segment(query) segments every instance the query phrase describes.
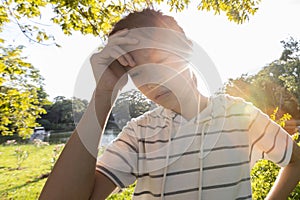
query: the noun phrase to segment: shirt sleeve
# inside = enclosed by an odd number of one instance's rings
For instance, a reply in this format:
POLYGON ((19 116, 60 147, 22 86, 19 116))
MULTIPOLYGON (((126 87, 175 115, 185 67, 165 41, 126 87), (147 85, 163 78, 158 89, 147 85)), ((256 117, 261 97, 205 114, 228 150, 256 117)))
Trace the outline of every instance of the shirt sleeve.
POLYGON ((137 163, 137 138, 135 137, 134 130, 132 124, 134 122, 130 122, 124 127, 122 131, 114 141, 110 144, 108 146, 104 152, 97 160, 96 166, 96 170, 102 173, 112 180, 118 188, 123 188, 128 186, 133 183, 136 179, 137 163))
POLYGON ((250 144, 250 150, 249 154, 251 165, 252 167, 258 159, 266 159, 270 160, 275 163, 281 167, 286 166, 289 162, 291 158, 292 151, 293 141, 290 135, 281 127, 260 110, 252 105, 251 107, 251 118, 249 126, 250 144))

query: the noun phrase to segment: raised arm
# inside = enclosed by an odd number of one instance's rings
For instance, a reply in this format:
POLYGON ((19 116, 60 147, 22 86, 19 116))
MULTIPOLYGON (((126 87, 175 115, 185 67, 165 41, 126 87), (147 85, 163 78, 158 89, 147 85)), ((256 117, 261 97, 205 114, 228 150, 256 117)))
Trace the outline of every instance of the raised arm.
MULTIPOLYGON (((97 151, 97 148, 92 148, 98 146, 101 134, 98 132, 99 128, 91 123, 87 124, 86 122, 94 118, 94 100, 92 100, 89 105, 87 110, 84 115, 77 128, 73 133, 60 156, 53 169, 44 187, 40 196, 40 199, 53 199, 57 200, 80 199, 89 199, 94 189, 96 179, 95 172, 96 159, 95 155, 97 151), (82 133, 84 132, 88 138, 90 147, 86 147, 83 143, 83 139, 82 133), (78 129, 82 132, 80 136, 78 133, 78 129), (89 142, 93 141, 93 143, 89 142)), ((114 189, 114 185, 108 180, 102 177, 103 192, 109 194, 114 189), (104 191, 109 190, 111 191, 104 191)), ((106 111, 106 116, 109 112, 110 108, 110 99, 103 97, 102 112, 106 111)), ((102 122, 103 125, 106 119, 104 112, 99 118, 102 122)))
POLYGON ((95 170, 98 147, 102 131, 105 127, 107 116, 109 116, 113 100, 112 93, 115 86, 125 72, 123 68, 120 64, 133 66, 135 64, 129 54, 123 54, 118 46, 122 44, 133 44, 137 42, 133 40, 125 40, 126 30, 115 34, 116 35, 110 43, 99 53, 94 54, 91 58, 91 63, 97 84, 96 89, 86 111, 77 126, 64 148, 51 173, 40 195, 39 199, 71 200, 100 199, 105 199, 111 193, 115 186, 108 178, 95 170), (118 59, 107 67, 106 64, 111 58, 118 59))

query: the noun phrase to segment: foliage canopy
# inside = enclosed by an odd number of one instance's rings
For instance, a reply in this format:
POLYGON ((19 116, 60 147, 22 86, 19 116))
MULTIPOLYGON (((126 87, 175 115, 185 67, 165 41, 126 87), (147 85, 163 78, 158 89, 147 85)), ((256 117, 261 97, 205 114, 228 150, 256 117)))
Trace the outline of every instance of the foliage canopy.
MULTIPOLYGON (((6 24, 13 23, 17 25, 22 33, 32 42, 36 42, 45 45, 56 44, 54 36, 48 33, 44 28, 43 24, 39 23, 44 11, 48 9, 52 11, 51 21, 55 24, 59 25, 65 34, 71 35, 73 31, 79 31, 83 34, 91 34, 104 39, 116 22, 123 16, 133 11, 140 10, 147 7, 158 8, 165 3, 171 10, 182 11, 188 7, 192 2, 188 0, 135 0, 119 1, 113 0, 109 1, 105 0, 22 0, 2 0, 0 6, 0 33, 4 30, 6 24)), ((14 47, 10 46, 5 43, 5 38, 0 38, 1 52, 1 56, 0 71, 1 75, 0 82, 1 91, 0 108, 1 113, 0 132, 4 135, 11 134, 17 132, 23 137, 25 137, 32 133, 31 128, 37 125, 34 120, 46 112, 43 106, 46 102, 47 95, 42 89, 42 78, 37 70, 21 56, 23 47, 14 47)), ((230 21, 238 23, 242 23, 249 19, 249 16, 256 13, 260 0, 201 0, 196 7, 200 10, 212 11, 216 14, 225 13, 230 21)))
POLYGON ((1 73, 0 82, 0 133, 3 135, 11 135, 17 132, 22 137, 28 137, 32 132, 32 128, 38 125, 35 120, 42 114, 46 111, 41 107, 49 102, 45 99, 45 96, 42 85, 42 78, 38 70, 33 67, 30 63, 25 62, 23 57, 21 56, 22 46, 14 47, 11 46, 7 47, 0 46, 0 75, 1 73))
POLYGON ((235 96, 239 96, 251 102, 266 113, 271 114, 276 107, 279 107, 279 114, 287 113, 291 114, 293 118, 300 119, 300 43, 293 38, 290 38, 285 41, 281 41, 284 49, 280 58, 274 61, 263 68, 256 74, 252 75, 245 74, 236 79, 230 79, 225 88, 225 92, 235 96))

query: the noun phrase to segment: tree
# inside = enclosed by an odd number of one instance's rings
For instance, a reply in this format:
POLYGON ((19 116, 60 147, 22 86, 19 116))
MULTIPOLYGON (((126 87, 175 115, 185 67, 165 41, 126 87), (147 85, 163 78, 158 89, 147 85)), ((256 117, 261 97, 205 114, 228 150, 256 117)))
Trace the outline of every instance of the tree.
POLYGON ((114 106, 112 110, 112 115, 120 129, 122 129, 131 118, 135 118, 150 110, 154 107, 155 107, 155 104, 145 97, 140 91, 133 89, 132 90, 121 93, 116 101, 114 106))
POLYGON ((290 38, 286 41, 280 41, 283 45, 283 51, 281 57, 263 68, 255 75, 249 75, 245 74, 236 79, 230 79, 225 88, 225 92, 235 96, 239 96, 251 102, 269 115, 279 106, 279 110, 278 114, 288 113, 292 115, 294 119, 300 119, 300 53, 300 44, 297 40, 290 38))
MULTIPOLYGON (((134 10, 140 10, 146 7, 159 7, 161 3, 164 3, 165 1, 161 0, 138 0, 140 1, 132 0, 123 2, 119 1, 108 1, 86 0, 76 0, 72 1, 66 0, 54 0, 50 2, 54 5, 54 11, 56 15, 53 19, 52 17, 53 22, 59 24, 64 32, 67 34, 71 34, 71 30, 80 31, 84 34, 93 34, 102 37, 106 35, 117 21, 125 14, 134 10)), ((215 14, 219 14, 222 12, 226 13, 229 20, 238 23, 242 23, 249 19, 249 15, 254 15, 258 9, 257 7, 260 1, 248 0, 234 0, 229 2, 221 0, 201 0, 197 7, 200 10, 204 10, 208 11, 213 10, 215 14)), ((170 10, 183 11, 191 2, 187 0, 174 0, 166 2, 170 9, 170 10)))
MULTIPOLYGON (((45 109, 41 108, 46 104, 50 102, 47 101, 47 95, 44 90, 42 83, 43 79, 39 72, 36 68, 26 61, 26 57, 22 57, 22 50, 25 46, 14 46, 6 44, 4 39, 0 37, 0 133, 3 135, 8 135, 17 134, 23 138, 29 137, 33 131, 33 127, 37 126, 36 119, 40 117, 41 114, 45 113, 45 109)), ((2 32, 5 25, 15 19, 14 21, 25 35, 32 40, 32 38, 26 34, 37 32, 37 39, 42 37, 45 39, 49 38, 45 33, 37 27, 27 24, 23 25, 19 22, 23 18, 32 18, 40 15, 40 11, 36 7, 36 1, 21 1, 2 0, 0 6, 0 32, 2 32), (23 6, 17 8, 20 2, 23 6), (17 10, 10 9, 14 7, 17 10), (24 6, 24 2, 28 6, 24 6), (19 16, 15 14, 19 12, 19 16)))
POLYGON ((280 80, 282 85, 297 98, 298 102, 298 105, 300 105, 300 41, 298 41, 291 37, 288 41, 280 41, 283 45, 284 49, 278 63, 278 68, 283 68, 282 72, 278 77, 280 80))
MULTIPOLYGON (((191 3, 187 0, 174 0, 170 1, 156 0, 101 1, 95 0, 52 0, 48 1, 44 0, 1 0, 0 9, 0 33, 4 30, 6 24, 13 23, 17 25, 25 37, 31 42, 35 42, 44 45, 56 45, 54 36, 48 33, 45 28, 39 21, 42 15, 42 9, 48 8, 53 11, 52 22, 59 25, 65 34, 71 35, 73 31, 79 31, 83 34, 92 34, 105 39, 107 34, 115 23, 124 15, 134 10, 140 10, 146 7, 159 7, 161 3, 166 3, 171 10, 182 11, 191 3)), ((0 132, 5 135, 17 132, 23 137, 29 136, 31 128, 37 125, 34 120, 46 111, 42 107, 44 99, 40 99, 41 93, 38 92, 41 87, 40 82, 36 85, 30 83, 38 80, 42 80, 37 70, 29 63, 25 62, 25 58, 20 57, 23 47, 13 47, 6 44, 4 39, 0 37, 1 51, 1 65, 0 72, 5 78, 0 78, 1 92, 1 103, 0 107, 1 115, 0 132), (27 83, 22 85, 21 80, 27 83), (7 78, 14 77, 14 79, 7 78)), ((229 2, 222 0, 201 0, 198 6, 198 10, 213 10, 215 14, 226 13, 229 20, 238 23, 242 23, 257 11, 260 0, 233 0, 229 2)))
MULTIPOLYGON (((96 36, 104 37, 110 30, 115 23, 124 15, 133 10, 140 10, 147 7, 159 7, 162 3, 166 3, 169 6, 170 10, 183 11, 191 2, 187 0, 174 0, 170 1, 158 0, 144 0, 110 1, 104 0, 100 1, 94 0, 52 0, 48 1, 42 0, 2 0, 2 5, 0 5, 0 27, 12 21, 18 26, 24 35, 32 41, 38 42, 42 43, 49 40, 54 41, 54 36, 47 34, 42 25, 25 19, 33 19, 35 20, 41 16, 41 10, 46 7, 52 9, 54 15, 51 19, 53 23, 58 24, 64 32, 66 34, 70 35, 74 31, 79 31, 84 34, 92 34, 96 36)), ((215 14, 225 13, 230 21, 233 21, 237 23, 242 23, 248 20, 250 15, 254 15, 258 9, 259 0, 234 0, 230 1, 218 0, 201 0, 197 6, 198 10, 214 11, 215 14)))
POLYGON ((30 63, 24 62, 24 59, 21 55, 23 46, 14 47, 10 46, 4 48, 1 44, 0 49, 0 114, 0 131, 2 135, 11 135, 15 133, 24 138, 28 137, 32 132, 32 128, 38 125, 35 120, 46 111, 41 107, 47 103, 46 97, 43 93, 42 81, 43 79, 39 73, 39 71, 33 67, 30 63))
POLYGON ((70 131, 74 130, 75 126, 75 125, 81 118, 86 108, 87 108, 88 102, 87 100, 83 100, 75 97, 68 99, 66 97, 62 96, 58 96, 54 98, 54 102, 50 105, 45 106, 47 113, 41 116, 43 117, 37 121, 41 124, 48 130, 61 131, 70 131))

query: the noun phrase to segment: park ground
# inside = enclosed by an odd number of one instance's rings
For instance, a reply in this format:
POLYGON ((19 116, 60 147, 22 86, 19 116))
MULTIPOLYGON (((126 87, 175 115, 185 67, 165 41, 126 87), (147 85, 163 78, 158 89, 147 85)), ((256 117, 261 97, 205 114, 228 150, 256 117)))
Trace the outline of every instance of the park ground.
MULTIPOLYGON (((33 200, 38 199, 40 193, 46 181, 48 174, 49 174, 63 147, 63 144, 53 144, 49 145, 41 144, 27 144, 23 145, 17 144, 13 144, 9 145, 0 145, 0 200, 33 200)), ((130 199, 133 187, 125 190, 121 193, 113 195, 109 197, 110 200, 125 199, 130 199)))
MULTIPOLYGON (((41 142, 42 143, 28 144, 14 144, 14 143, 7 145, 0 145, 0 200, 34 200, 38 198, 49 174, 63 148, 64 144, 49 144, 41 142)), ((279 168, 275 164, 265 160, 261 160, 255 165, 251 171, 252 188, 254 200, 264 199, 276 178, 279 168)), ((132 186, 120 192, 110 196, 107 200, 130 200, 134 189, 134 184, 132 186)), ((289 200, 300 199, 300 183, 290 195, 289 200)), ((295 139, 298 141, 298 135, 295 139)), ((100 152, 104 150, 101 148, 100 152)))

